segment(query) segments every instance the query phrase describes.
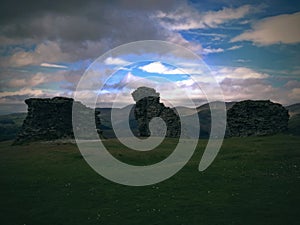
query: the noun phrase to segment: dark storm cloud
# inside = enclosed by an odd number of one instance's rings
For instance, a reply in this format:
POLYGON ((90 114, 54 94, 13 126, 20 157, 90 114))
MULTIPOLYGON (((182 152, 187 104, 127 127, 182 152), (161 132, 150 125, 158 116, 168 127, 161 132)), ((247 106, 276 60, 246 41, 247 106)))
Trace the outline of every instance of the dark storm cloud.
POLYGON ((117 1, 115 0, 84 0, 86 1, 78 0, 50 1, 48 0, 28 0, 24 1, 20 0, 5 0, 1 1, 0 16, 0 23, 6 23, 15 20, 23 19, 29 17, 35 17, 41 15, 45 13, 68 14, 84 14, 84 12, 96 12, 91 16, 97 17, 97 11, 101 12, 112 8, 121 10, 125 9, 130 10, 149 11, 156 10, 170 10, 177 5, 179 1, 169 0, 122 0, 117 1))
POLYGON ((115 1, 90 1, 61 1, 57 2, 49 1, 7 1, 3 2, 0 11, 1 34, 9 38, 20 38, 57 40, 58 39, 73 41, 96 40, 107 37, 114 39, 121 39, 125 41, 129 41, 150 38, 159 38, 165 35, 155 24, 151 22, 150 13, 156 10, 171 10, 177 1, 131 1, 127 0, 115 1))
MULTIPOLYGON (((39 60, 52 62, 80 60, 90 58, 94 58, 119 45, 133 41, 154 39, 157 40, 167 40, 174 36, 172 32, 164 28, 153 18, 153 14, 158 10, 168 12, 179 6, 186 3, 183 1, 170 0, 164 1, 153 0, 155 1, 122 0, 118 1, 100 1, 90 0, 84 1, 80 0, 72 1, 69 0, 65 1, 17 1, 13 0, 11 1, 4 1, 0 10, 0 44, 4 49, 4 53, 10 45, 19 45, 23 47, 18 55, 9 59, 1 60, 7 65, 18 63, 19 59, 23 60, 25 54, 28 59, 33 58, 31 64, 40 64, 39 60), (56 49, 57 60, 41 56, 36 59, 35 55, 44 54, 40 53, 31 56, 27 55, 29 46, 38 46, 44 43, 47 45, 49 49, 44 49, 48 55, 56 49), (50 48, 53 45, 55 49, 50 48), (46 42, 50 40, 50 44, 46 42)), ((27 62, 20 64, 25 66, 27 62)))

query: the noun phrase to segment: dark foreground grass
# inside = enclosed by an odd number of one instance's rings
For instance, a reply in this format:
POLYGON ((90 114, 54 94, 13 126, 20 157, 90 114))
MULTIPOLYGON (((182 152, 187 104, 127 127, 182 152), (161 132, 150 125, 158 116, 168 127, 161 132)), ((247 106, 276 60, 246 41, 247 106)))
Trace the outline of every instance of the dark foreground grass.
MULTIPOLYGON (((171 178, 159 184, 143 187, 132 187, 124 186, 110 182, 94 172, 85 162, 74 144, 37 143, 26 146, 10 146, 10 142, 0 142, 0 224, 7 225, 78 225, 92 224, 117 225, 153 225, 157 224, 166 225, 186 224, 205 225, 216 224, 220 225, 239 224, 274 225, 299 224, 300 218, 300 137, 279 135, 270 137, 238 138, 227 139, 213 164, 204 172, 199 173, 197 169, 206 141, 200 140, 198 148, 191 160, 181 171, 171 178)), ((116 140, 106 140, 107 145, 116 157, 137 164, 141 161, 146 164, 160 160, 170 153, 170 149, 176 144, 176 140, 168 139, 162 147, 144 156, 125 151, 116 140)))

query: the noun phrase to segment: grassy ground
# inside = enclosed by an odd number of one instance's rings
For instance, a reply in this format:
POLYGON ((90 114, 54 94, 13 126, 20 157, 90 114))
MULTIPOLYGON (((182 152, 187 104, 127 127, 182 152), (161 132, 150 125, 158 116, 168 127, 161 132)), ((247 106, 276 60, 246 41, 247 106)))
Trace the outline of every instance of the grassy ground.
MULTIPOLYGON (((232 224, 271 225, 300 224, 300 138, 295 136, 279 135, 270 137, 236 138, 226 139, 220 152, 213 164, 205 171, 200 173, 197 169, 206 141, 200 140, 198 148, 191 160, 181 171, 171 178, 159 184, 143 187, 132 187, 124 186, 110 182, 94 172, 85 162, 74 144, 37 143, 25 146, 10 146, 11 142, 0 142, 0 224, 7 225, 66 225, 70 224, 141 225, 157 224, 168 225, 185 224, 189 225, 232 224)), ((171 149, 176 145, 176 141, 172 139, 167 139, 161 148, 143 155, 124 150, 116 140, 110 140, 106 142, 113 155, 124 161, 131 162, 135 164, 149 164, 160 160, 169 154, 171 149)))

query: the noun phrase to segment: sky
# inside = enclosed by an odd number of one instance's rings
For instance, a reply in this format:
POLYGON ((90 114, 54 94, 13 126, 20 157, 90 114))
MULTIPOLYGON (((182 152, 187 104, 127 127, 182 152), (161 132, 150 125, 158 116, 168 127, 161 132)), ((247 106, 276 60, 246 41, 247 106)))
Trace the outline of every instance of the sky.
MULTIPOLYGON (((136 41, 151 40, 166 41, 190 50, 201 58, 202 64, 195 65, 187 59, 177 59, 178 64, 172 65, 164 62, 165 57, 158 60, 156 52, 144 53, 127 52, 127 54, 106 57, 96 74, 100 83, 94 82, 94 87, 84 91, 85 97, 89 98, 88 92, 98 93, 101 106, 109 106, 115 101, 130 104, 134 103, 130 93, 141 84, 155 87, 161 94, 161 98, 171 101, 173 105, 185 105, 186 95, 194 101, 196 105, 204 103, 206 94, 194 83, 213 88, 208 77, 214 77, 221 89, 225 101, 238 101, 246 99, 268 99, 286 105, 300 102, 300 2, 279 0, 255 1, 221 0, 183 1, 167 0, 163 1, 155 0, 150 1, 136 0, 102 1, 90 0, 82 1, 78 0, 57 2, 41 0, 37 1, 5 1, 1 3, 0 15, 0 114, 22 111, 26 111, 25 99, 35 97, 41 98, 59 96, 73 97, 79 82, 83 77, 87 70, 91 70, 91 63, 108 51, 122 45, 136 41), (146 54, 156 60, 140 61, 142 54, 146 54), (200 71, 202 67, 208 68, 209 72, 200 71), (110 79, 103 85, 104 79, 110 75, 110 79), (113 68, 119 68, 112 75, 113 68), (99 91, 99 85, 104 87, 99 91)), ((170 54, 167 56, 174 59, 174 55, 170 54)))

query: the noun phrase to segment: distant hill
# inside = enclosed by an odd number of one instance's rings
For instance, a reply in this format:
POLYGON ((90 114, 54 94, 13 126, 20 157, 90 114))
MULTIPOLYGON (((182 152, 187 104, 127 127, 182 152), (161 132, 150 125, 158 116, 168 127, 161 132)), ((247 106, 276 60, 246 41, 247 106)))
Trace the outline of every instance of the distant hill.
POLYGON ((197 112, 197 108, 195 111, 195 109, 190 108, 182 106, 177 106, 179 107, 175 107, 175 108, 178 113, 178 114, 187 116, 190 115, 194 114, 196 110, 196 113, 197 112))
MULTIPOLYGON (((205 110, 209 110, 210 108, 209 103, 206 103, 202 105, 198 107, 197 106, 197 111, 199 112, 205 110)), ((227 110, 231 108, 236 102, 225 102, 225 106, 227 110)), ((217 102, 212 102, 212 104, 216 107, 218 107, 218 105, 222 106, 220 105, 224 103, 223 102, 215 101, 217 102)))
POLYGON ((289 121, 289 125, 288 130, 289 128, 289 133, 296 135, 300 135, 300 103, 296 103, 286 107, 289 111, 290 118, 289 121))
POLYGON ((285 107, 286 108, 289 110, 290 117, 292 117, 297 114, 300 114, 300 103, 295 103, 297 104, 293 104, 285 107))
MULTIPOLYGON (((115 137, 115 133, 114 133, 111 121, 111 116, 112 108, 96 108, 97 111, 100 111, 100 118, 101 124, 100 128, 103 132, 103 136, 107 138, 111 138, 115 137)), ((123 115, 131 108, 132 108, 129 115, 129 120, 129 125, 132 131, 135 135, 138 135, 138 125, 136 119, 135 121, 134 112, 134 105, 129 105, 123 108, 114 108, 115 117, 118 118, 122 118, 122 114, 123 115)), ((121 123, 127 123, 128 121, 128 120, 124 121, 114 121, 121 127, 125 126, 121 123)))
POLYGON ((10 140, 15 139, 16 135, 18 132, 23 123, 23 121, 25 118, 27 114, 28 113, 12 113, 14 114, 4 115, 0 115, 0 141, 10 140))
POLYGON ((288 124, 289 133, 296 135, 300 135, 300 114, 294 114, 289 120, 289 126, 288 124))

